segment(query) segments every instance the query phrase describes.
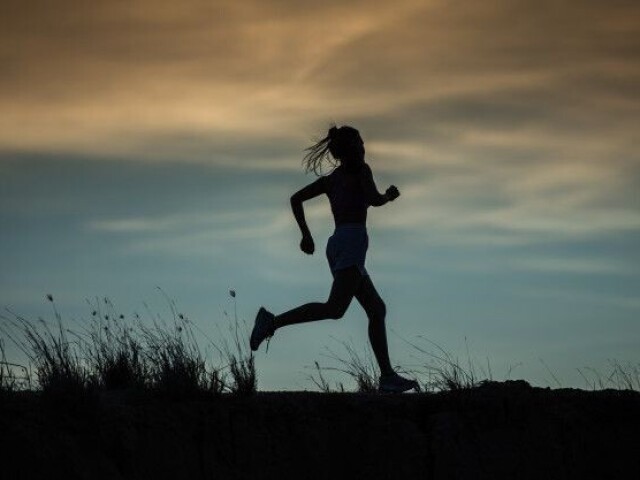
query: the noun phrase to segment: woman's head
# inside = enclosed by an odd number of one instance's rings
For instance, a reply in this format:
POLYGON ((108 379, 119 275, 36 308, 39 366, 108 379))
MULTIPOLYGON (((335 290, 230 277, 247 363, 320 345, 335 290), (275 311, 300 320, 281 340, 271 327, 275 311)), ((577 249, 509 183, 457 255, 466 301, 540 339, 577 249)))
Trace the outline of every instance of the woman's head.
POLYGON ((312 146, 306 149, 307 153, 304 158, 303 163, 305 166, 306 172, 313 171, 318 175, 322 170, 322 162, 325 158, 334 168, 337 164, 336 161, 345 166, 346 170, 352 172, 357 172, 364 161, 364 153, 365 155, 364 143, 357 129, 349 126, 343 126, 339 128, 334 125, 329 130, 327 136, 312 146))

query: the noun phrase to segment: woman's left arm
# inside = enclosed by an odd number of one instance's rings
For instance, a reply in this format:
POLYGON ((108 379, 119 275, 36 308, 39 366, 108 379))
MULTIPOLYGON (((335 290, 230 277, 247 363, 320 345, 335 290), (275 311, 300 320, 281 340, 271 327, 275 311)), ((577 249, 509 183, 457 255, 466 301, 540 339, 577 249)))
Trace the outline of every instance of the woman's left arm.
POLYGON ((394 200, 400 195, 398 190, 394 185, 390 186, 384 194, 379 193, 374 180, 371 168, 365 163, 359 174, 362 187, 366 198, 369 205, 376 207, 384 205, 390 201, 394 200))

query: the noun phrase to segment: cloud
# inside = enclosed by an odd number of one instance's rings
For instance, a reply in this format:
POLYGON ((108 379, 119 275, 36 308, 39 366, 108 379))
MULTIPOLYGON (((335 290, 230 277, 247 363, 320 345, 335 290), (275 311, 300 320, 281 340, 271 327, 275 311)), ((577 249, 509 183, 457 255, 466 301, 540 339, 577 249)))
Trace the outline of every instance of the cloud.
POLYGON ((66 8, 62 3, 12 4, 4 15, 2 53, 8 67, 0 79, 3 120, 1 141, 5 146, 92 149, 104 151, 137 149, 135 138, 171 131, 227 135, 237 137, 269 136, 277 132, 299 140, 301 127, 313 131, 331 119, 377 117, 388 124, 389 116, 401 116, 396 128, 405 129, 443 101, 457 100, 457 111, 441 112, 441 119, 459 124, 465 116, 472 122, 492 118, 505 124, 510 116, 476 100, 487 94, 510 96, 523 115, 540 112, 557 100, 565 104, 587 96, 593 105, 614 104, 620 109, 632 99, 639 69, 633 60, 638 45, 629 19, 638 8, 631 5, 600 7, 597 3, 572 2, 542 6, 539 2, 494 0, 483 4, 409 1, 395 2, 270 2, 191 1, 180 5, 145 0, 125 3, 98 1, 66 8))
MULTIPOLYGON (((549 2, 492 0, 483 3, 434 1, 370 2, 194 1, 182 3, 140 1, 121 3, 99 1, 67 8, 61 3, 12 4, 2 18, 1 54, 7 67, 0 76, 0 147, 7 151, 40 151, 82 154, 94 159, 114 157, 147 162, 188 162, 247 171, 299 172, 302 149, 310 144, 312 135, 322 135, 332 120, 356 125, 364 135, 369 157, 381 189, 394 182, 404 193, 393 215, 379 218, 381 228, 414 228, 439 232, 443 241, 507 243, 638 230, 640 160, 635 139, 640 124, 639 67, 640 37, 633 21, 640 7, 628 2, 549 2)), ((106 220, 93 226, 102 230, 157 231, 191 223, 206 225, 207 219, 135 217, 106 220)))
POLYGON ((117 233, 132 233, 180 231, 212 226, 224 230, 229 227, 235 225, 249 224, 260 218, 277 215, 275 210, 256 208, 239 211, 173 213, 165 215, 119 218, 104 220, 96 220, 88 222, 87 228, 94 231, 117 233))
POLYGON ((241 244, 254 243, 258 238, 262 242, 269 242, 281 235, 291 223, 290 214, 277 210, 253 207, 242 210, 230 210, 219 212, 198 212, 137 217, 117 218, 90 221, 85 224, 86 229, 103 234, 117 234, 125 239, 126 245, 123 251, 130 253, 185 255, 222 255, 231 251, 236 252, 241 244))
POLYGON ((297 3, 217 2, 192 1, 177 8, 169 2, 140 1, 116 5, 111 1, 67 8, 58 3, 54 8, 44 2, 35 7, 16 4, 3 17, 3 55, 10 67, 0 81, 4 94, 0 99, 5 115, 0 143, 16 148, 35 147, 95 149, 110 151, 133 133, 142 135, 171 129, 251 135, 260 135, 297 126, 303 110, 315 109, 327 104, 314 88, 313 82, 303 83, 304 79, 336 50, 401 15, 411 3, 401 2, 392 9, 383 2, 371 2, 346 8, 340 3, 307 4, 302 10, 297 3))

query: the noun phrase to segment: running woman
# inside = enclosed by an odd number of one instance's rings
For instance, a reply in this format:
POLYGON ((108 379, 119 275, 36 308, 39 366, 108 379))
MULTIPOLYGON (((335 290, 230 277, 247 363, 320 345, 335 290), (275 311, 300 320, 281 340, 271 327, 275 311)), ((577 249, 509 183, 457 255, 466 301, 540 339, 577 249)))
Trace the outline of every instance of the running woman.
POLYGON ((271 338, 277 329, 290 325, 326 319, 342 319, 354 296, 364 309, 368 318, 368 335, 380 370, 379 389, 385 392, 402 392, 413 389, 419 389, 416 381, 402 377, 392 368, 389 358, 385 325, 386 305, 377 292, 365 267, 365 259, 368 246, 368 237, 366 223, 368 206, 379 207, 399 197, 400 193, 395 186, 390 186, 383 195, 377 189, 370 166, 366 163, 364 143, 358 131, 351 126, 333 126, 326 137, 307 149, 303 162, 306 172, 313 171, 319 178, 291 196, 291 208, 302 234, 300 247, 303 252, 310 255, 314 253, 315 245, 304 215, 303 202, 323 194, 328 195, 336 229, 327 242, 326 254, 333 278, 333 282, 328 300, 324 303, 316 302, 304 304, 279 315, 275 315, 262 307, 258 311, 249 344, 254 352, 263 341, 271 338), (323 159, 336 168, 328 175, 320 175, 323 159))

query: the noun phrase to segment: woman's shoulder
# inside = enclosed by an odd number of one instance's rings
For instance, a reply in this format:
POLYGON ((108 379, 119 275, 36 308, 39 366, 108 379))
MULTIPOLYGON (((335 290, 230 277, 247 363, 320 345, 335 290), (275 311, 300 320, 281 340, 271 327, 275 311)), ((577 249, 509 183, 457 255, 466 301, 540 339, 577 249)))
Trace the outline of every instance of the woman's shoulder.
POLYGON ((363 176, 368 177, 372 175, 372 171, 370 166, 364 161, 357 169, 356 171, 351 171, 344 166, 345 165, 340 165, 334 169, 329 173, 320 177, 325 183, 329 184, 339 178, 346 177, 346 178, 363 176))
POLYGON ((372 170, 368 163, 364 162, 363 162, 360 167, 358 171, 359 176, 368 177, 372 176, 372 170))
POLYGON ((322 175, 320 175, 318 180, 320 181, 327 186, 331 184, 337 173, 338 168, 336 168, 330 172, 322 175))
POLYGON ((340 173, 343 173, 349 175, 358 175, 367 174, 371 172, 370 166, 366 162, 362 162, 355 165, 340 165, 336 170, 340 169, 340 173))
POLYGON ((323 178, 326 180, 330 180, 342 174, 344 170, 343 165, 338 165, 340 166, 335 167, 332 171, 322 176, 321 178, 323 178))

